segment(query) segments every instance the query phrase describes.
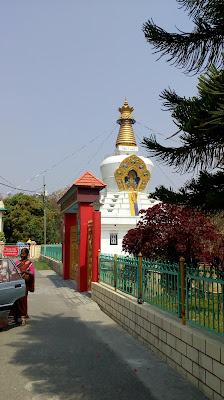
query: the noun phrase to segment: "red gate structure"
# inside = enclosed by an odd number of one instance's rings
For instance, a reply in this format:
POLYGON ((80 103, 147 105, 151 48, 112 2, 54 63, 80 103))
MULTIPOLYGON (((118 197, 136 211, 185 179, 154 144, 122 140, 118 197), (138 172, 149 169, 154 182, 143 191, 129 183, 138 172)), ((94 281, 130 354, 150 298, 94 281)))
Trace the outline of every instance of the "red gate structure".
POLYGON ((106 187, 106 184, 100 180, 87 170, 81 177, 77 179, 65 194, 60 198, 58 202, 61 206, 61 211, 64 215, 62 258, 63 262, 63 279, 74 279, 77 283, 77 288, 80 292, 89 290, 89 276, 91 275, 94 282, 98 279, 97 271, 94 270, 97 268, 97 255, 100 248, 100 240, 101 232, 100 225, 101 221, 100 216, 100 212, 96 212, 91 204, 99 199, 100 190, 106 187), (88 225, 89 221, 93 221, 92 228, 92 243, 91 248, 93 269, 91 274, 90 267, 91 265, 90 258, 91 256, 90 251, 88 225))

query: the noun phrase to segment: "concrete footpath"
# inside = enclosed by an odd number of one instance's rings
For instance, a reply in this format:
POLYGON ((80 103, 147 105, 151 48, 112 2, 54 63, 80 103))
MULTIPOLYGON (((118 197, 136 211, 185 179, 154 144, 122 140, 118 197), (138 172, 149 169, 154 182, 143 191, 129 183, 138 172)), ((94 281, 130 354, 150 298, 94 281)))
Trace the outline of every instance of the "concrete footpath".
POLYGON ((0 376, 1 387, 0 392, 0 400, 106 400, 153 400, 157 399, 176 400, 203 400, 208 398, 200 392, 157 357, 148 349, 100 310, 97 304, 92 301, 88 293, 81 294, 76 291, 72 281, 65 281, 53 271, 36 271, 36 291, 28 296, 29 312, 30 318, 25 327, 13 326, 4 331, 0 331, 0 357, 1 361, 0 376))

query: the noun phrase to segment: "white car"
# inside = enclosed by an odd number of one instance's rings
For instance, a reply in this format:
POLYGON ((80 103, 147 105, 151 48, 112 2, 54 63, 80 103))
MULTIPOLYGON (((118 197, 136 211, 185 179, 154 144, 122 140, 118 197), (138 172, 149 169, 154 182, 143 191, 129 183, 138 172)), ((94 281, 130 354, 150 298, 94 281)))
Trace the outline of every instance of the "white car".
POLYGON ((24 296, 26 292, 26 287, 25 280, 21 277, 13 260, 8 258, 0 258, 0 317, 8 317, 12 306, 17 299, 24 296))

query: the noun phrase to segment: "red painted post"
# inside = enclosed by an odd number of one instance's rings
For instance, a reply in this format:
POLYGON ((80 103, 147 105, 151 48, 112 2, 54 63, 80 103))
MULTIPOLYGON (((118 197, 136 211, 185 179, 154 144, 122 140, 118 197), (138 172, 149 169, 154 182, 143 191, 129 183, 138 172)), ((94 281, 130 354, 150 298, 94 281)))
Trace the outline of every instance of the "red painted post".
POLYGON ((87 281, 88 263, 88 256, 87 252, 88 246, 88 221, 92 220, 93 216, 93 207, 88 203, 79 203, 78 209, 80 221, 80 238, 79 249, 78 272, 78 277, 77 288, 79 292, 87 291, 88 289, 87 281))
POLYGON ((76 221, 76 215, 74 214, 64 214, 65 235, 64 249, 63 266, 63 279, 70 279, 70 234, 71 226, 75 225, 76 221))
POLYGON ((93 232, 92 251, 92 281, 94 282, 98 282, 98 251, 100 250, 101 246, 101 212, 99 211, 93 211, 93 232))

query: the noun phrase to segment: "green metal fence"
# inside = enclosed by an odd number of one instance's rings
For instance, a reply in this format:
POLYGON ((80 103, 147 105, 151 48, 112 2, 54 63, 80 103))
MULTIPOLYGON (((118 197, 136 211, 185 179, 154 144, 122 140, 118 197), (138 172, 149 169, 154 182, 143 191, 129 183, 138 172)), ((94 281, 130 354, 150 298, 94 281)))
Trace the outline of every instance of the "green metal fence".
POLYGON ((171 263, 159 261, 143 259, 142 262, 142 299, 147 302, 157 306, 163 309, 181 317, 181 297, 180 288, 181 290, 180 281, 180 269, 178 263, 171 263))
POLYGON ((52 244, 48 245, 41 245, 41 254, 48 257, 52 258, 58 261, 62 261, 62 244, 52 244))
POLYGON ((224 272, 205 264, 201 264, 196 268, 191 265, 186 265, 186 313, 187 319, 191 322, 202 326, 205 328, 223 335, 224 333, 224 310, 223 306, 224 298, 224 272))
POLYGON ((103 282, 109 285, 114 287, 115 279, 114 273, 115 269, 114 263, 115 265, 115 259, 114 255, 101 254, 100 257, 100 264, 99 279, 103 282))
POLYGON ((99 272, 99 280, 138 299, 140 303, 143 301, 150 303, 166 310, 181 317, 180 286, 179 264, 173 264, 165 263, 143 259, 139 257, 135 258, 135 257, 111 255, 100 253, 99 272))
POLYGON ((116 285, 117 289, 118 289, 136 298, 140 297, 139 296, 139 272, 138 274, 139 269, 138 267, 139 265, 138 258, 134 258, 122 256, 117 256, 117 281, 116 285))
POLYGON ((203 264, 199 264, 198 267, 186 265, 183 258, 180 258, 180 263, 172 263, 143 259, 141 255, 137 258, 125 256, 121 256, 104 254, 100 254, 99 261, 99 280, 138 299, 139 304, 144 301, 161 308, 177 316, 182 318, 182 323, 186 324, 186 317, 188 322, 196 324, 216 333, 224 335, 224 310, 223 306, 224 298, 224 272, 203 264))

